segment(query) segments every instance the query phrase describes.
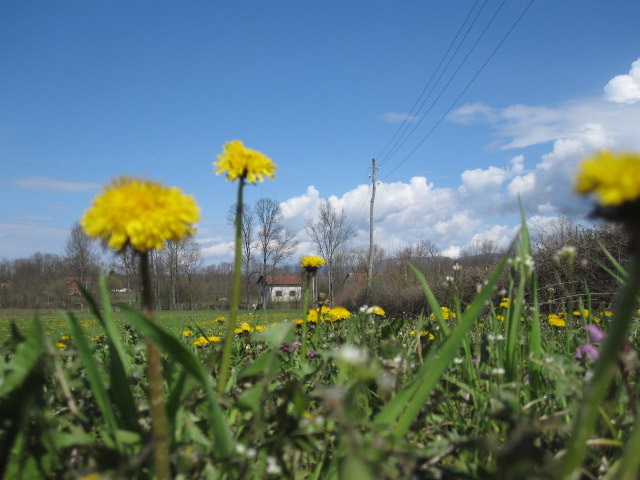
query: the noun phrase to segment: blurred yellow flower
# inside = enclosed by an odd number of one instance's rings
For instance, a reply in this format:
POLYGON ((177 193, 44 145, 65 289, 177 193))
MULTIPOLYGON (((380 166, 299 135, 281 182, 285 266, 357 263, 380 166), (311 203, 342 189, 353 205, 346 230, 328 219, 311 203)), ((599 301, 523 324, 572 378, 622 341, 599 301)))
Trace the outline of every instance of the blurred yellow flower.
POLYGON ((210 342, 220 342, 221 338, 218 336, 210 336, 206 339, 210 342))
POLYGON ((496 319, 503 322, 505 321, 505 317, 502 315, 496 315, 496 319))
POLYGON ((193 335, 193 331, 189 330, 184 330, 182 333, 182 334, 184 337, 188 337, 192 335, 193 335))
POLYGON ((594 193, 602 206, 616 206, 628 201, 634 200, 640 197, 640 155, 628 153, 615 154, 609 151, 603 151, 583 161, 576 176, 575 190, 581 194, 594 193))
POLYGON ((303 319, 298 319, 294 320, 294 322, 296 325, 302 325, 304 323, 303 319))
POLYGON ((317 310, 313 309, 311 309, 308 314, 307 316, 307 320, 308 322, 317 323, 318 321, 318 314, 317 310))
POLYGON ((276 166, 268 157, 258 151, 246 148, 242 142, 238 140, 234 140, 227 143, 223 146, 223 152, 218 155, 218 160, 212 164, 217 168, 216 175, 226 172, 226 179, 233 182, 238 178, 246 178, 248 182, 253 183, 257 181, 263 182, 263 175, 273 179, 276 166))
POLYGON ((604 315, 608 317, 612 317, 613 316, 613 312, 608 310, 605 310, 603 313, 604 315))
POLYGON ((234 333, 239 334, 246 333, 250 333, 254 330, 253 329, 249 324, 245 322, 246 323, 242 323, 238 329, 237 327, 234 331, 234 333))
POLYGON ((315 271, 320 266, 324 265, 325 261, 322 257, 316 256, 306 256, 301 258, 301 266, 308 270, 315 271))
POLYGON ((225 317, 220 316, 215 319, 215 322, 220 323, 226 322, 225 321, 225 317))
MULTIPOLYGON (((427 331, 421 331, 420 333, 420 337, 428 337, 429 340, 434 340, 435 338, 435 336, 427 331)), ((412 336, 415 335, 418 333, 416 330, 411 330, 408 334, 412 336)))
POLYGON ((574 311, 573 314, 575 316, 583 316, 587 317, 589 315, 589 311, 587 309, 583 309, 582 313, 579 311, 574 311))
POLYGON ((262 332, 266 330, 266 326, 261 325, 257 325, 255 328, 255 331, 258 332, 262 332))
POLYGON ((332 309, 328 313, 328 320, 333 322, 336 321, 347 319, 352 315, 346 308, 338 306, 332 309))
POLYGON ((371 306, 373 307, 369 307, 366 312, 368 314, 373 314, 381 316, 385 316, 385 312, 381 307, 377 306, 371 306))
POLYGON ((500 304, 499 305, 500 307, 504 307, 505 308, 509 307, 510 298, 503 298, 500 304))
POLYGON ((55 345, 58 349, 63 350, 67 348, 67 345, 65 343, 61 342, 56 342, 55 345))
POLYGON ((566 325, 566 321, 561 318, 557 315, 551 313, 548 317, 548 323, 553 326, 560 327, 565 327, 566 325))
POLYGON ((82 228, 89 236, 98 237, 107 242, 109 247, 119 251, 129 243, 138 251, 145 252, 150 249, 162 249, 167 240, 177 241, 194 233, 193 224, 199 220, 199 209, 193 197, 182 193, 177 187, 169 188, 159 183, 126 177, 120 177, 111 181, 94 200, 91 208, 87 210, 81 221, 82 228))
POLYGON ((203 336, 199 336, 193 343, 194 346, 199 347, 200 347, 208 343, 208 340, 203 336))

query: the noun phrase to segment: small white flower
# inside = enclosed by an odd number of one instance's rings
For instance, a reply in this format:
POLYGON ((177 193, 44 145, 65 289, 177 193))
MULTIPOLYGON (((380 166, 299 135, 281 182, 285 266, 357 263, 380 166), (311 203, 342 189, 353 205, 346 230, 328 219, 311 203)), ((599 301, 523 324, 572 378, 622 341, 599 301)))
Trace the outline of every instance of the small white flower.
POLYGON ((445 279, 445 284, 453 283, 454 281, 454 277, 450 276, 446 276, 445 279))
POLYGON ((491 370, 491 372, 493 375, 500 376, 506 374, 505 369, 501 368, 495 368, 491 370))
POLYGON ((458 357, 457 357, 453 359, 453 363, 457 365, 461 364, 463 363, 463 359, 458 357))
POLYGON ((279 475, 282 471, 280 466, 278 464, 276 459, 272 456, 267 456, 266 459, 267 462, 266 473, 272 475, 279 475))
POLYGON ((354 346, 349 345, 345 345, 338 350, 337 357, 347 363, 353 365, 357 365, 364 364, 367 359, 366 353, 360 349, 354 346))
POLYGON ((255 448, 248 448, 247 447, 245 456, 249 459, 254 459, 256 456, 257 452, 255 448))
POLYGON ((454 263, 453 270, 456 271, 461 271, 462 267, 460 264, 456 263, 455 265, 454 263))
POLYGON ((369 308, 368 305, 364 305, 359 308, 359 312, 362 314, 366 312, 367 312, 368 308, 369 308))
POLYGON ((245 455, 247 448, 244 444, 240 443, 236 443, 235 446, 235 452, 241 455, 245 455))
POLYGON ((492 334, 487 334, 487 339, 489 342, 493 342, 496 338, 496 336, 492 334))
POLYGON ((497 342, 498 341, 502 341, 504 340, 504 336, 502 334, 498 334, 496 337, 497 342))

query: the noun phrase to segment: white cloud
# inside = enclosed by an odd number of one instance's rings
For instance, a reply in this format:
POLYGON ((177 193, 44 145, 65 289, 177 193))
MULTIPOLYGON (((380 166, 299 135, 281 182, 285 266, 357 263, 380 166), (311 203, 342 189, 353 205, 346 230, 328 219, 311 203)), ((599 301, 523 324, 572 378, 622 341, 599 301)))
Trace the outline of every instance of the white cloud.
POLYGON ((405 121, 413 122, 420 117, 408 113, 388 112, 378 116, 378 118, 383 121, 390 123, 401 123, 405 121))
POLYGON ((33 176, 16 179, 12 183, 18 188, 28 190, 52 191, 72 193, 77 192, 96 192, 101 188, 101 184, 90 182, 73 182, 38 176, 33 176))
POLYGON ((631 64, 632 65, 628 75, 619 75, 610 80, 608 84, 604 88, 604 99, 618 103, 635 103, 640 101, 640 58, 631 64))

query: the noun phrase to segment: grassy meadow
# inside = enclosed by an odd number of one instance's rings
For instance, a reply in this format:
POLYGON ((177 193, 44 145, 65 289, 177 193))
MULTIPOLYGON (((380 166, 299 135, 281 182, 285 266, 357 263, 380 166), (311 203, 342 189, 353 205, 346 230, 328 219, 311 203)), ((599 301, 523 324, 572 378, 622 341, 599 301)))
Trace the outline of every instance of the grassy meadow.
MULTIPOLYGON (((13 440, 10 451, 4 450, 1 465, 7 478, 151 478, 153 474, 145 337, 161 348, 165 383, 169 460, 174 478, 436 478, 570 478, 560 473, 596 364, 604 340, 598 333, 607 332, 616 313, 588 299, 575 310, 541 311, 535 296, 535 268, 516 250, 504 257, 468 306, 461 303, 454 293, 446 304, 437 302, 422 274, 415 272, 432 309, 419 316, 386 315, 381 308, 365 308, 354 311, 311 310, 304 338, 300 311, 240 312, 233 343, 231 373, 222 395, 215 395, 228 312, 155 312, 155 324, 134 310, 113 306, 106 297, 94 300, 93 311, 81 313, 3 311, 0 326, 3 337, 0 391, 4 425, 2 441, 13 440), (509 289, 497 291, 497 279, 507 277, 509 289)), ((636 420, 638 324, 635 309, 631 329, 613 371, 604 401, 597 407, 597 418, 576 478, 630 478, 620 474, 638 467, 625 446, 637 436, 636 420)), ((453 288, 462 272, 452 271, 453 288)))

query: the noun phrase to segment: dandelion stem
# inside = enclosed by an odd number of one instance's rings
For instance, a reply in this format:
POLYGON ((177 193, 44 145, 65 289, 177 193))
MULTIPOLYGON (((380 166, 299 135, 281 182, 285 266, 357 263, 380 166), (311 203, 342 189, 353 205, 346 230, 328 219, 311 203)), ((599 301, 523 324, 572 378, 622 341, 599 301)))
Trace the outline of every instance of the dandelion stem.
POLYGON ((309 305, 310 297, 310 286, 313 274, 310 272, 306 272, 306 280, 303 303, 302 320, 302 333, 301 346, 302 360, 306 359, 307 349, 307 344, 306 340, 307 336, 309 305))
MULTIPOLYGON (((148 370, 150 390, 150 409, 152 420, 152 427, 154 458, 154 469, 157 480, 169 480, 171 477, 169 461, 166 413, 164 403, 163 377, 161 359, 158 351, 153 343, 147 338, 146 343, 148 362, 147 366, 148 370)), ((153 320, 153 314, 148 252, 140 252, 140 266, 142 285, 142 293, 143 313, 149 320, 153 320)))
POLYGON ((236 229, 235 234, 235 244, 234 267, 232 290, 229 318, 227 325, 223 349, 220 372, 218 382, 218 393, 221 394, 225 391, 230 368, 231 352, 237 320, 241 287, 242 249, 242 229, 243 207, 243 190, 245 182, 245 177, 240 177, 238 185, 235 225, 236 229))

